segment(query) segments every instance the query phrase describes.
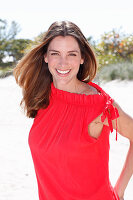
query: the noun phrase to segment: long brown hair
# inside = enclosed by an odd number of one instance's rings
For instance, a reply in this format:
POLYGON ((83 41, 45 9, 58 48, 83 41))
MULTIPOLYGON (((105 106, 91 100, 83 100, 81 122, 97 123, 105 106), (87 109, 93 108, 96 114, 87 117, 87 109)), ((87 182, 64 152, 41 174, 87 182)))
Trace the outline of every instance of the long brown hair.
POLYGON ((50 26, 48 30, 44 35, 42 40, 40 44, 35 47, 20 60, 15 68, 13 73, 15 77, 17 83, 23 90, 23 97, 20 105, 24 104, 24 108, 27 116, 33 118, 36 116, 37 112, 40 108, 44 108, 48 107, 49 103, 49 99, 51 90, 52 76, 48 68, 48 64, 44 60, 44 55, 47 51, 48 46, 51 40, 58 36, 73 36, 77 41, 79 45, 81 52, 82 58, 84 58, 84 63, 80 67, 79 71, 76 77, 81 81, 89 82, 95 77, 97 69, 97 64, 96 57, 94 52, 90 46, 87 40, 81 31, 78 26, 71 22, 67 21, 62 21, 60 22, 55 22, 50 26))

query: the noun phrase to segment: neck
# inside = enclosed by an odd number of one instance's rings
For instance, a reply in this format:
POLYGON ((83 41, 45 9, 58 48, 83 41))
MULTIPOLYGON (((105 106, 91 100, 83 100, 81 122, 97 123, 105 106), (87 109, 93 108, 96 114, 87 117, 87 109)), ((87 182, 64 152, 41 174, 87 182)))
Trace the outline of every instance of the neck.
POLYGON ((63 82, 62 81, 57 83, 57 82, 53 80, 53 85, 54 83, 55 88, 65 91, 73 93, 81 93, 79 92, 82 84, 82 82, 77 79, 75 81, 63 82))

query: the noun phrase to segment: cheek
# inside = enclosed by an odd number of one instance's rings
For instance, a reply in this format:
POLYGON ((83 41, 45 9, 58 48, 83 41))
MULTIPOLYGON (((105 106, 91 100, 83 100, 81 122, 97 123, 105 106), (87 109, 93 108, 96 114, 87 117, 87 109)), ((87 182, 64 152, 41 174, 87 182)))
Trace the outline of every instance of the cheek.
POLYGON ((52 68, 56 65, 57 61, 54 59, 48 59, 48 67, 51 68, 52 68))
POLYGON ((77 69, 80 67, 80 62, 77 58, 77 60, 74 60, 72 63, 71 61, 71 65, 77 69))
POLYGON ((51 65, 57 64, 59 62, 59 58, 54 57, 50 57, 48 60, 48 63, 51 65))
POLYGON ((58 64, 57 60, 53 59, 49 59, 51 60, 48 60, 48 68, 51 74, 54 75, 55 73, 55 69, 57 68, 58 64))

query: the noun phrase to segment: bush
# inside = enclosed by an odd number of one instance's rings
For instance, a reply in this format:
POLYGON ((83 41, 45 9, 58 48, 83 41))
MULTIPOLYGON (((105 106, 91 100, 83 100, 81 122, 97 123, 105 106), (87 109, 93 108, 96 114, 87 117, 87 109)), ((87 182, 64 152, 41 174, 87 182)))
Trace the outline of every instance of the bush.
POLYGON ((10 67, 4 67, 6 68, 0 67, 0 78, 4 78, 13 74, 13 69, 10 67))
POLYGON ((110 81, 113 80, 118 79, 123 80, 127 79, 125 80, 133 80, 133 63, 127 62, 121 62, 123 63, 111 64, 100 69, 97 75, 100 80, 110 81))

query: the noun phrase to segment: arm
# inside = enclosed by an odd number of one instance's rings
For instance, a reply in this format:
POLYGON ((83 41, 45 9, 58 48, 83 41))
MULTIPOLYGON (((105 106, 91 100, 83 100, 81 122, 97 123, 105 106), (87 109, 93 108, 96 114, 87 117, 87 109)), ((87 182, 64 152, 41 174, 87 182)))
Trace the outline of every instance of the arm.
MULTIPOLYGON (((120 108, 118 104, 114 102, 114 105, 118 110, 120 116, 117 120, 118 128, 118 132, 123 136, 129 139, 130 144, 126 159, 122 170, 120 175, 118 179, 114 188, 120 198, 122 198, 124 196, 124 192, 133 173, 133 119, 120 108)), ((116 124, 114 119, 113 122, 113 128, 116 129, 116 124)))

